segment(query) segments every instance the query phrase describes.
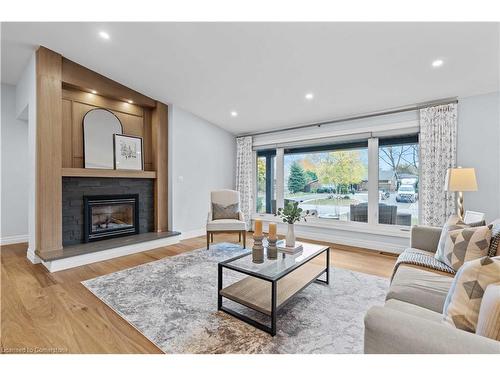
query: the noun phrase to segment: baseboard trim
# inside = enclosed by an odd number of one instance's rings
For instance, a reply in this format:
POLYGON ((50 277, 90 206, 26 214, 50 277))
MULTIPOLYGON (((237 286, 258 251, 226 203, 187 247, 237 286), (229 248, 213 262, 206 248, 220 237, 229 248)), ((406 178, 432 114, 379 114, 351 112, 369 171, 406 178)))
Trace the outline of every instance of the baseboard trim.
POLYGON ((22 235, 8 236, 0 238, 0 245, 5 245, 21 243, 28 242, 29 236, 28 234, 24 234, 26 235, 22 235))
POLYGON ((179 243, 179 235, 176 236, 168 237, 136 244, 118 247, 111 249, 60 259, 49 261, 42 261, 42 263, 49 272, 55 272, 97 262, 111 259, 136 253, 150 250, 179 243))
POLYGON ((203 227, 198 229, 187 231, 181 231, 181 240, 184 240, 201 236, 206 235, 206 231, 205 227, 203 227))
POLYGON ((32 262, 30 263, 37 264, 38 264, 42 262, 40 258, 35 254, 35 251, 29 248, 28 247, 27 254, 27 259, 32 262))

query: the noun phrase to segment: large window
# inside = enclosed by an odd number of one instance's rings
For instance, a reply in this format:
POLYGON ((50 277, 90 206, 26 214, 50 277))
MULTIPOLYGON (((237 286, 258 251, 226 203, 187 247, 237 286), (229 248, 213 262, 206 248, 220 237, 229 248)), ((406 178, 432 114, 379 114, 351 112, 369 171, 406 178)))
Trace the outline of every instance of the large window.
POLYGON ((384 139, 379 139, 379 223, 384 224, 391 224, 409 226, 418 223, 418 194, 419 172, 419 154, 418 139, 416 135, 411 137, 384 139))
POLYGON ((284 163, 284 191, 285 203, 289 201, 298 201, 300 207, 311 212, 315 217, 346 221, 351 220, 367 222, 368 196, 367 188, 368 174, 368 163, 367 142, 335 146, 322 146, 299 149, 285 150, 284 163))
POLYGON ((263 150, 257 151, 257 190, 256 209, 258 213, 275 213, 277 204, 286 204, 290 202, 298 202, 300 207, 309 211, 312 216, 331 222, 337 221, 408 226, 418 223, 418 206, 419 158, 418 135, 400 137, 378 138, 347 143, 279 149, 279 165, 283 167, 282 176, 277 180, 277 155, 276 149, 263 150), (281 197, 283 201, 277 202, 277 196, 281 197), (370 182, 368 175, 374 177, 370 182))

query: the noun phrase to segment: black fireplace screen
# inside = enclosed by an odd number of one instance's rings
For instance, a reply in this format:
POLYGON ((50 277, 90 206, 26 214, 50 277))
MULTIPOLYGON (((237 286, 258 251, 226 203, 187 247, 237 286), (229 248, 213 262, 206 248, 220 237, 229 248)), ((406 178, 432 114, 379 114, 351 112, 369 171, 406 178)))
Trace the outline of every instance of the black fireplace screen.
POLYGON ((84 216, 85 242, 87 242, 114 237, 139 233, 139 219, 138 194, 132 195, 114 195, 92 196, 84 196, 84 216))

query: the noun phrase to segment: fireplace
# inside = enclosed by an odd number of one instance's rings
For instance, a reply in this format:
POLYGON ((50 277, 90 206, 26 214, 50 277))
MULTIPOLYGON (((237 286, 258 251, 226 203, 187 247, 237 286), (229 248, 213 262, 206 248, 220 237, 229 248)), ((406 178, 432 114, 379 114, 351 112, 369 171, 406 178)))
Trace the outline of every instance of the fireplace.
POLYGON ((125 195, 102 195, 84 196, 84 241, 88 242, 139 233, 139 198, 138 194, 129 194, 125 195))

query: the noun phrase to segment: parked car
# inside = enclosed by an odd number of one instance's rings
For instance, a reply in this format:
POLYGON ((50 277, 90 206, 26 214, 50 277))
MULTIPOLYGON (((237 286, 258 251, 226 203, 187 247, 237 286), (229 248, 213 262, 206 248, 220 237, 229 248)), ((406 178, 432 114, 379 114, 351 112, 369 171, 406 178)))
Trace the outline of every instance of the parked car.
POLYGON ((396 196, 396 202, 409 202, 413 203, 417 201, 418 197, 418 195, 413 185, 401 185, 398 190, 396 196))

